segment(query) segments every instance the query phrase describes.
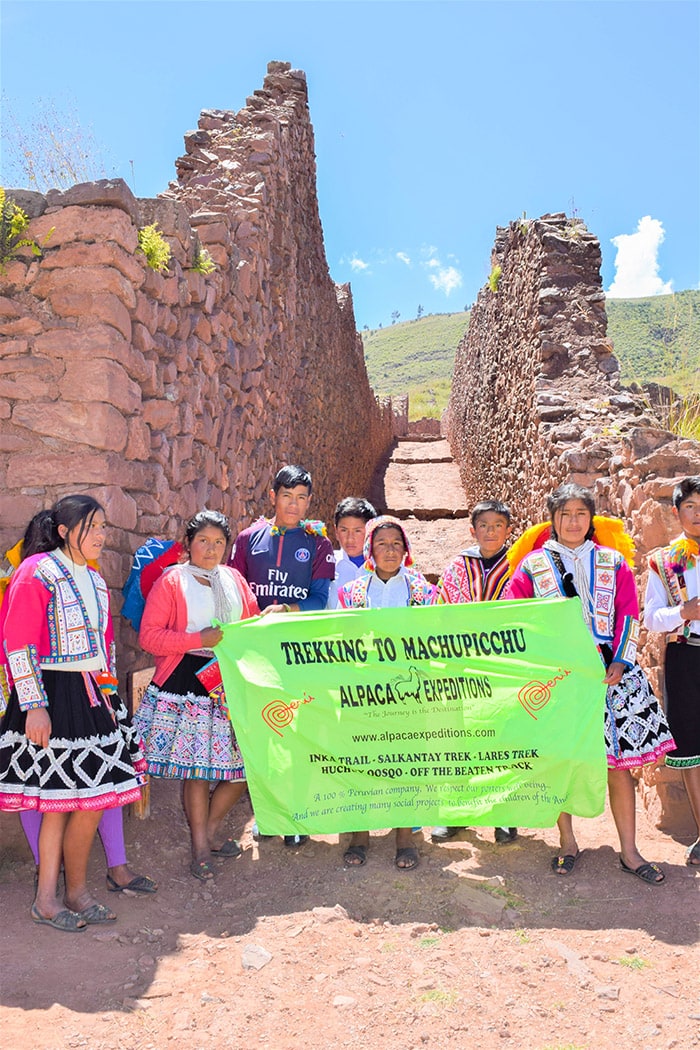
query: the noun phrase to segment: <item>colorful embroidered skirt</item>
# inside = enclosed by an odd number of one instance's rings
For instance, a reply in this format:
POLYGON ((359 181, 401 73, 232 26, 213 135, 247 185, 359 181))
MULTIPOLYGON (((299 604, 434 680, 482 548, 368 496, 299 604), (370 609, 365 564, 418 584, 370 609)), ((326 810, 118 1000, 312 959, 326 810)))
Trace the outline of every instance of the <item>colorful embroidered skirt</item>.
POLYGON ((641 667, 636 665, 626 670, 618 685, 609 687, 607 691, 605 717, 605 737, 609 768, 633 768, 659 760, 675 746, 664 715, 641 667))
POLYGON ((665 706, 667 718, 677 747, 667 755, 667 765, 674 768, 687 769, 700 766, 700 646, 675 642, 667 645, 665 660, 665 706))
POLYGON ((51 721, 50 746, 43 748, 29 741, 25 734, 26 713, 21 711, 14 688, 0 726, 0 810, 37 810, 41 812, 64 812, 78 810, 97 810, 125 805, 140 799, 145 763, 138 736, 129 719, 125 705, 117 693, 105 698, 90 681, 89 693, 82 672, 44 669, 41 674, 49 702, 48 711, 51 721))
POLYGON ((196 676, 196 671, 209 661, 207 657, 185 654, 175 670, 160 687, 153 683, 148 688, 134 717, 134 722, 143 739, 149 774, 158 777, 223 781, 246 779, 243 762, 226 708, 210 697, 196 676))

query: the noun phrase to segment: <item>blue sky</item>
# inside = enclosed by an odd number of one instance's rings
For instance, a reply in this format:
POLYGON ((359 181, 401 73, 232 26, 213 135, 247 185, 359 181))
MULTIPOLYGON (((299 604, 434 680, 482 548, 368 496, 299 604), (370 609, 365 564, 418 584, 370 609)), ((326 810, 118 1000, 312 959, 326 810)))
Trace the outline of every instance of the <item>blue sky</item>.
MULTIPOLYGON (((579 215, 602 242, 604 287, 624 297, 700 287, 700 2, 618 0, 450 0, 336 0, 230 2, 207 0, 42 2, 2 0, 1 74, 4 122, 30 126, 39 99, 51 99, 62 112, 73 112, 103 150, 109 175, 123 177, 139 196, 156 196, 175 176, 174 163, 202 108, 239 109, 262 82, 268 60, 285 60, 306 71, 316 141, 319 201, 331 277, 352 283, 358 328, 390 324, 392 311, 409 320, 421 305, 426 313, 457 311, 472 303, 488 275, 496 226, 555 210, 579 215)), ((8 149, 2 151, 0 182, 15 186, 8 149)))

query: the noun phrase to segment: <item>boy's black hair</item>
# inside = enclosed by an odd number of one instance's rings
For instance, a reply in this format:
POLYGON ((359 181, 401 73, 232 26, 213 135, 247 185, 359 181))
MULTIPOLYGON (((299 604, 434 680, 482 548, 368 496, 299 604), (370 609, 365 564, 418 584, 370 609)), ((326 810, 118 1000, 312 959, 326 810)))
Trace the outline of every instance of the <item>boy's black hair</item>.
POLYGON ((547 497, 547 510, 551 523, 551 531, 554 539, 558 539, 554 525, 554 514, 563 508, 566 503, 572 500, 579 500, 583 502, 590 514, 591 520, 585 539, 591 539, 594 533, 593 517, 596 512, 594 495, 591 490, 575 483, 567 483, 558 487, 552 494, 547 497))
POLYGON ((674 488, 672 498, 673 506, 677 509, 690 495, 695 494, 700 495, 700 475, 684 477, 674 488))
POLYGON ((214 527, 220 529, 224 535, 227 542, 231 540, 231 532, 230 525, 227 518, 219 511, 204 509, 192 517, 185 527, 185 534, 188 545, 193 540, 197 533, 208 527, 214 527))
POLYGON ((362 519, 366 522, 377 516, 377 512, 371 503, 366 498, 354 497, 350 496, 340 500, 335 509, 334 518, 334 524, 337 526, 341 518, 346 517, 354 517, 362 519))
POLYGON ((491 499, 485 499, 480 501, 472 508, 471 515, 471 523, 473 528, 479 517, 488 512, 492 512, 504 517, 509 525, 511 524, 511 512, 509 506, 499 500, 491 499))
POLYGON ((296 465, 286 465, 279 470, 275 477, 272 487, 275 494, 282 488, 293 488, 300 485, 306 486, 310 495, 312 491, 312 481, 310 473, 305 469, 296 465))

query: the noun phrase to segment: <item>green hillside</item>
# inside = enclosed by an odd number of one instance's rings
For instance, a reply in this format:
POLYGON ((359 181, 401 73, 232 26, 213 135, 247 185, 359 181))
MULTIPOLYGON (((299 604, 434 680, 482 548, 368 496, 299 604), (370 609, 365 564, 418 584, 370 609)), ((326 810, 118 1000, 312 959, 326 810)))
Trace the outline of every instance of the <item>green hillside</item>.
POLYGON ((608 318, 608 335, 613 340, 615 352, 620 361, 623 380, 643 382, 651 380, 665 383, 684 393, 697 390, 700 367, 700 291, 688 290, 665 296, 623 300, 608 299, 606 303, 608 318))
POLYGON ((418 320, 397 323, 386 328, 364 331, 362 335, 369 378, 376 393, 383 396, 409 392, 410 417, 414 419, 424 416, 439 417, 447 404, 456 349, 468 325, 469 314, 465 312, 424 316, 418 320))
MULTIPOLYGON (((607 300, 608 332, 620 361, 623 380, 645 382, 652 380, 668 384, 683 393, 698 392, 700 368, 700 290, 687 290, 670 295, 639 299, 607 300)), ((437 314, 362 333, 365 355, 370 382, 378 395, 409 393, 411 420, 422 416, 439 417, 447 405, 456 348, 468 326, 469 313, 461 312, 452 314, 437 314)))

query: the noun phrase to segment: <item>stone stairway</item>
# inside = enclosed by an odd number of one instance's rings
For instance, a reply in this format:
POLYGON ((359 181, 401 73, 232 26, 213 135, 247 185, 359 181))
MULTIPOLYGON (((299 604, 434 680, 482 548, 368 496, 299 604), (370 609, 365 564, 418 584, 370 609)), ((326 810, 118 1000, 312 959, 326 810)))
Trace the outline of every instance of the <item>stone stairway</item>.
POLYGON ((445 566, 470 540, 469 509, 466 504, 457 466, 453 461, 447 441, 441 438, 427 439, 404 438, 399 440, 384 471, 375 478, 370 497, 378 510, 405 520, 405 527, 411 543, 416 567, 432 581, 436 581, 445 566))

